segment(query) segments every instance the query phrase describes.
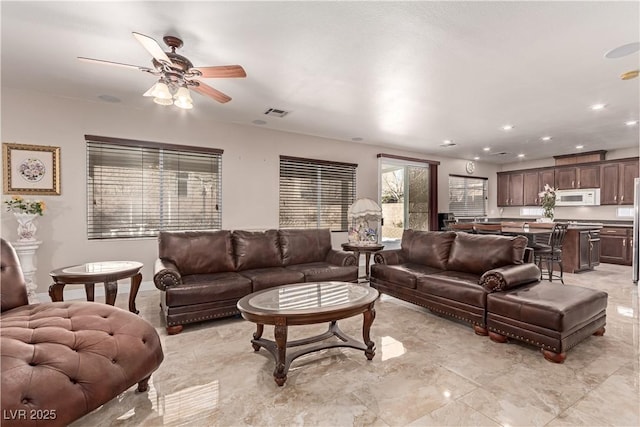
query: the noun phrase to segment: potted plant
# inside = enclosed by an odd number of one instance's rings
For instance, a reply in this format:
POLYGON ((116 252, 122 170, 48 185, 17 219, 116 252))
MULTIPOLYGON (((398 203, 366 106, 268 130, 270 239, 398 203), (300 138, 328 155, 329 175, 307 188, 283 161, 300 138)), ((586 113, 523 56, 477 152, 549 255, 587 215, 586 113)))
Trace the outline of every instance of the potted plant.
POLYGON ((38 216, 42 216, 46 208, 44 201, 38 200, 39 201, 26 200, 21 196, 14 196, 10 199, 5 201, 8 211, 13 213, 18 223, 18 241, 34 241, 37 228, 34 221, 38 216))
POLYGON ((552 187, 545 183, 544 189, 539 195, 541 202, 541 206, 543 209, 543 222, 552 222, 554 218, 554 211, 556 200, 556 188, 552 187))

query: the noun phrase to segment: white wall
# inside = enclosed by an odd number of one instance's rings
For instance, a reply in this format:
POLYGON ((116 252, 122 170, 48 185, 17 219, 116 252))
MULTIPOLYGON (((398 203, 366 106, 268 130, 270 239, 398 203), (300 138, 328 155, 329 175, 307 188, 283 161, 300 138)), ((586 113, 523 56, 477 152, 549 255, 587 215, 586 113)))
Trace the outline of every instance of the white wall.
MULTIPOLYGON (((378 153, 387 153, 439 161, 439 211, 448 211, 448 173, 465 175, 465 160, 457 160, 367 145, 273 131, 261 127, 220 123, 196 110, 184 111, 149 104, 148 108, 140 109, 102 102, 89 102, 3 88, 2 97, 2 141, 28 144, 61 146, 61 196, 37 196, 47 202, 48 210, 39 220, 38 236, 43 242, 37 257, 37 292, 46 292, 50 282, 47 272, 59 267, 97 260, 135 260, 144 263, 143 281, 151 281, 153 263, 157 255, 156 239, 88 241, 86 237, 86 171, 85 134, 219 148, 223 150, 222 226, 226 229, 261 229, 278 227, 278 189, 279 155, 286 155, 357 163, 357 196, 378 199, 378 153)), ((479 163, 475 175, 490 178, 490 215, 497 216, 495 173, 498 169, 495 165, 479 163)), ((15 218, 3 211, 1 222, 1 235, 11 241, 17 239, 15 218)), ((345 234, 334 232, 334 247, 347 240, 345 234)))

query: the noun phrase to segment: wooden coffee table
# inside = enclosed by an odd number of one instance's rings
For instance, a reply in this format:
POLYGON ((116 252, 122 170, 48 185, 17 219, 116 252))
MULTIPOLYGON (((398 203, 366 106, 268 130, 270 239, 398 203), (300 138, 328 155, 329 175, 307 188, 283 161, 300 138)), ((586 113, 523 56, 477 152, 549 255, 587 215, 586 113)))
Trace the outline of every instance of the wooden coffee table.
POLYGON ((106 261, 102 262, 94 262, 61 268, 51 271, 50 274, 54 282, 49 289, 49 294, 53 302, 63 301, 63 291, 66 284, 84 284, 88 302, 94 300, 94 289, 95 283, 104 283, 105 291, 105 299, 107 304, 114 305, 117 293, 117 280, 131 278, 131 286, 129 296, 129 311, 138 314, 139 312, 136 307, 135 300, 141 283, 142 277, 141 270, 143 266, 141 262, 127 261, 106 261))
POLYGON ((375 317, 374 304, 379 295, 376 289, 364 285, 342 282, 320 282, 287 285, 256 292, 245 296, 236 304, 244 318, 257 324, 257 329, 251 341, 255 352, 263 347, 274 356, 276 364, 274 372, 274 380, 280 386, 284 385, 291 362, 298 357, 319 350, 336 347, 349 347, 364 351, 366 358, 371 361, 375 354, 375 344, 370 338, 370 329, 375 317), (328 330, 323 334, 303 339, 287 342, 287 333, 289 325, 305 325, 329 322, 328 330), (363 313, 363 343, 343 333, 336 324, 338 320, 354 316, 363 313), (274 333, 275 341, 262 338, 265 324, 275 326, 274 333), (286 351, 295 347, 300 347, 293 351, 286 351))

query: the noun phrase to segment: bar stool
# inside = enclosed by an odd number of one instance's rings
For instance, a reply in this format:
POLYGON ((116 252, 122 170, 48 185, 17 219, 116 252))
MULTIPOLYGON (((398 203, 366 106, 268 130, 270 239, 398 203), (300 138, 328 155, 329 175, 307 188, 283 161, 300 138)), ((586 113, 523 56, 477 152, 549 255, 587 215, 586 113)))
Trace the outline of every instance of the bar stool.
POLYGON ((563 277, 562 254, 562 247, 569 223, 555 223, 551 232, 548 243, 547 245, 540 245, 534 249, 534 259, 536 263, 541 270, 541 281, 543 277, 542 268, 542 262, 546 263, 549 280, 551 282, 553 277, 559 278, 562 284, 564 284, 563 277), (553 274, 553 264, 555 263, 559 264, 560 274, 553 274))
POLYGON ((474 233, 474 227, 473 223, 469 222, 467 223, 451 223, 449 226, 450 230, 455 231, 459 231, 463 232, 474 233))
POLYGON ((474 229, 476 234, 501 234, 502 225, 498 224, 483 224, 477 223, 475 224, 474 225, 474 229))

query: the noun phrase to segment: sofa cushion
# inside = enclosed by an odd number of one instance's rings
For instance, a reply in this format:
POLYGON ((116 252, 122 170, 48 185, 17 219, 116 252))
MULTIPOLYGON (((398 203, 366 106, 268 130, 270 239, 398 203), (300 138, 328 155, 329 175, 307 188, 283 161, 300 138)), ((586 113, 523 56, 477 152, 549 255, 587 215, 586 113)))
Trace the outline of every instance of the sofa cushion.
POLYGON ((477 235, 461 232, 456 234, 456 237, 452 243, 447 266, 447 270, 466 272, 472 273, 480 275, 489 270, 500 267, 513 264, 522 264, 524 252, 528 241, 525 236, 514 236, 514 237, 494 235, 477 235))
POLYGON ((238 273, 251 280, 253 292, 272 287, 288 284, 297 283, 301 283, 305 281, 304 274, 301 272, 288 269, 281 267, 271 267, 263 269, 259 269, 245 270, 238 273))
POLYGON ((289 270, 304 273, 305 282, 338 281, 352 282, 357 280, 358 274, 358 266, 339 266, 323 262, 317 262, 311 263, 292 265, 285 267, 289 270))
POLYGON ((166 304, 169 306, 178 306, 196 304, 221 300, 238 299, 252 292, 252 285, 249 279, 235 272, 228 272, 224 273, 206 274, 191 275, 182 277, 183 284, 179 286, 174 286, 166 288, 166 304))
POLYGON ((291 265, 325 261, 328 253, 332 248, 330 229, 280 229, 279 234, 280 244, 282 251, 283 262, 285 266, 291 265))
POLYGON ((396 265, 375 264, 371 266, 371 277, 379 280, 393 283, 395 285, 411 289, 415 289, 417 276, 425 275, 439 272, 442 270, 420 264, 408 263, 396 265))
POLYGON ((416 291, 423 293, 433 295, 463 303, 483 308, 486 304, 486 292, 483 287, 478 284, 479 280, 479 276, 472 273, 456 271, 445 271, 435 274, 418 277, 416 284, 416 291))
POLYGON ((161 231, 158 236, 159 248, 159 258, 169 260, 177 266, 182 275, 235 271, 235 266, 233 256, 233 249, 231 239, 231 232, 226 230, 208 231, 161 231))
POLYGON ((447 264, 449 257, 450 248, 456 236, 455 232, 418 231, 414 230, 404 230, 402 238, 401 246, 405 259, 412 263, 423 264, 427 266, 443 270, 447 268, 447 264))
POLYGON ((236 230, 232 234, 237 266, 237 270, 243 270, 256 269, 270 267, 277 267, 282 266, 282 261, 277 230, 269 230, 262 232, 256 232, 236 230))

